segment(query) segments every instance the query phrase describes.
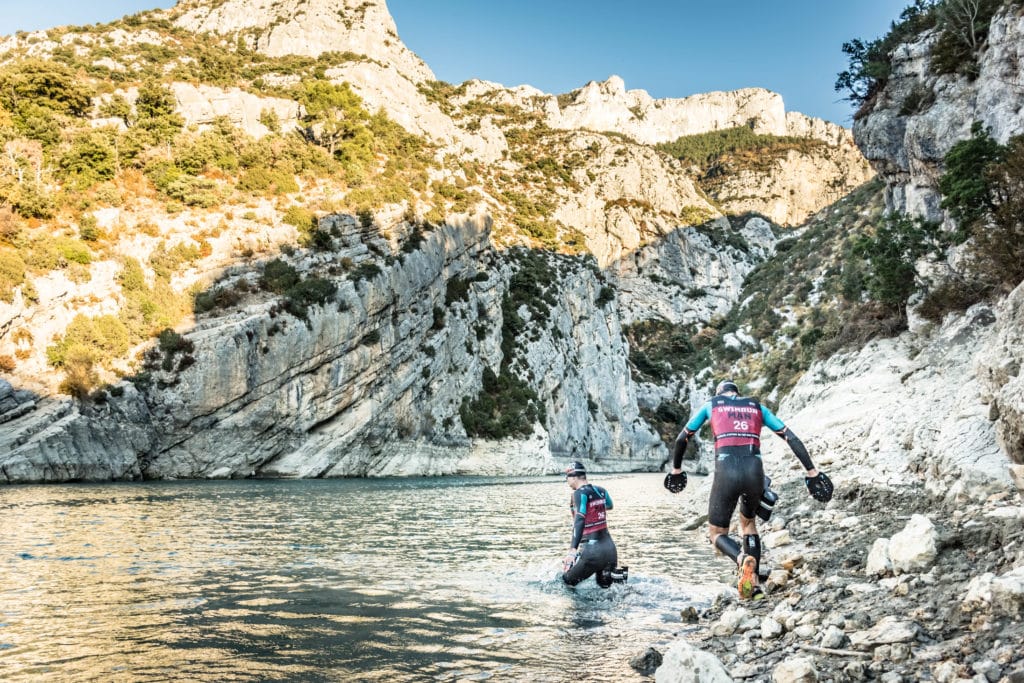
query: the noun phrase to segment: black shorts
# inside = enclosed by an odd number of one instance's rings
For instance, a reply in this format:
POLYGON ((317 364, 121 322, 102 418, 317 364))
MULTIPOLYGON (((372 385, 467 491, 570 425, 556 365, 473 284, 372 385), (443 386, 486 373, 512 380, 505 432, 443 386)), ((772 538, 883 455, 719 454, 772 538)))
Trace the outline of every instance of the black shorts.
POLYGON ((606 586, 602 582, 600 572, 604 570, 613 571, 617 565, 617 549, 609 533, 605 532, 592 539, 584 538, 579 545, 580 555, 576 563, 566 572, 562 576, 563 581, 570 586, 574 586, 593 575, 598 573, 598 583, 603 588, 607 588, 612 584, 609 580, 606 586))
POLYGON ((764 477, 762 460, 759 454, 753 454, 747 451, 738 454, 719 453, 717 457, 713 482, 709 500, 708 524, 719 527, 728 528, 734 511, 739 502, 741 515, 753 519, 764 489, 764 477))

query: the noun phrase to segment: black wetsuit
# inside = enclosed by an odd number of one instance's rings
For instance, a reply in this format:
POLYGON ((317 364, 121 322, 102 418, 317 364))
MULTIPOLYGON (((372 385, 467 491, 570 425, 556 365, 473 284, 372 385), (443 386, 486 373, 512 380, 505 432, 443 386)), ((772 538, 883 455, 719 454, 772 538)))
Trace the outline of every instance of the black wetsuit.
POLYGON ((597 583, 603 588, 609 588, 612 582, 611 573, 617 566, 617 549, 608 530, 605 512, 613 507, 611 497, 605 489, 590 484, 586 484, 573 491, 571 506, 574 520, 572 541, 569 547, 578 548, 580 555, 576 563, 561 576, 566 584, 574 586, 589 577, 596 574, 597 583))
POLYGON ((764 475, 760 449, 760 434, 762 427, 767 426, 787 442, 806 470, 812 469, 813 465, 804 445, 773 413, 756 399, 738 396, 720 395, 714 397, 692 416, 677 439, 674 452, 673 466, 679 469, 689 438, 710 420, 715 441, 716 462, 715 473, 709 500, 709 525, 728 528, 738 502, 743 517, 753 518, 764 490, 764 475))

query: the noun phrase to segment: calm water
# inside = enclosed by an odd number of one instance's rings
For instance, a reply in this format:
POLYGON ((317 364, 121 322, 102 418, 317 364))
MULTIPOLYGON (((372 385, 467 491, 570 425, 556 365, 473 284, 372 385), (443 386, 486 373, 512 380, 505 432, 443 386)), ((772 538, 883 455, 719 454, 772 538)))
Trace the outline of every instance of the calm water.
POLYGON ((627 661, 650 645, 664 645, 683 629, 678 612, 688 604, 707 605, 712 583, 722 577, 725 565, 694 532, 681 532, 678 502, 660 487, 660 474, 593 477, 611 491, 616 506, 609 516, 621 563, 630 565, 630 582, 602 592, 590 579, 573 592, 555 579, 568 538, 568 488, 561 478, 490 478, 193 482, 0 488, 0 678, 5 680, 418 681, 498 681, 641 680, 627 661))

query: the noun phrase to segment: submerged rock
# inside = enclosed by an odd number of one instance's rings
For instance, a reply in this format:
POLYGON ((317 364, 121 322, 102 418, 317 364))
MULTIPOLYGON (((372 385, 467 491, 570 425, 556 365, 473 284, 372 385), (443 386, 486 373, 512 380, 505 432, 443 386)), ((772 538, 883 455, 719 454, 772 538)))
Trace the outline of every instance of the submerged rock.
POLYGON ((632 668, 644 675, 652 675, 655 671, 663 663, 663 655, 657 650, 653 648, 648 648, 644 653, 631 659, 629 663, 632 668))

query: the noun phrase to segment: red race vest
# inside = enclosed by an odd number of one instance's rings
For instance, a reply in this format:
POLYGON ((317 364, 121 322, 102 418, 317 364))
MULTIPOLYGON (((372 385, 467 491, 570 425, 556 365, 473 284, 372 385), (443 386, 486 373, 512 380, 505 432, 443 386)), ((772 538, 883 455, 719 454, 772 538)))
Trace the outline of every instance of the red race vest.
POLYGON ((587 485, 588 490, 584 491, 587 496, 587 508, 584 512, 584 527, 582 532, 584 536, 607 528, 606 517, 606 505, 604 497, 591 485, 587 485))
POLYGON ((751 398, 718 396, 712 399, 711 418, 711 427, 714 435, 716 448, 736 446, 752 446, 760 448, 760 434, 763 424, 763 418, 759 403, 751 398))

